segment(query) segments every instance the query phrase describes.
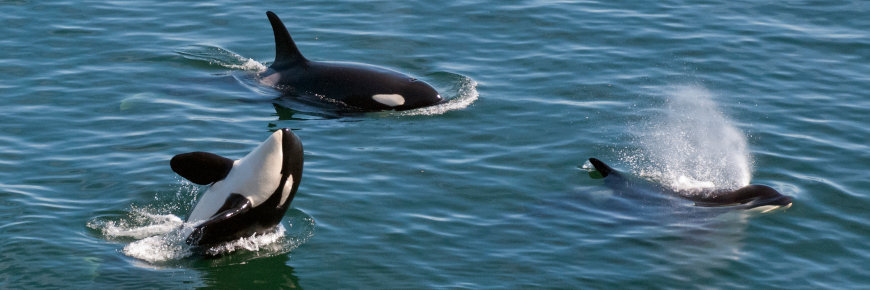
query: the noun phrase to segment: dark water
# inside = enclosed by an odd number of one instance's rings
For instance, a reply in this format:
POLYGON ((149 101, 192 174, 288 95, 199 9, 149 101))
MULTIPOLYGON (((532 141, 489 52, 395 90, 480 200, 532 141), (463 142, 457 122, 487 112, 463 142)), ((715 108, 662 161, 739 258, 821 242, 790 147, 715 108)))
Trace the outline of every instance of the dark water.
POLYGON ((870 4, 860 1, 695 2, 543 1, 505 2, 355 1, 341 3, 234 1, 203 3, 155 1, 1 1, 0 6, 0 109, 0 288, 192 288, 196 287, 421 288, 524 288, 863 288, 870 283, 870 234, 867 190, 870 186, 870 108, 870 4), (185 182, 171 171, 167 162, 174 154, 201 150, 239 159, 281 126, 293 128, 305 145, 305 171, 299 191, 278 233, 231 245, 217 259, 191 255, 180 243, 177 229, 202 189, 185 182), (338 117, 306 108, 257 83, 254 75, 274 58, 273 34, 264 14, 269 9, 280 15, 308 59, 365 62, 411 74, 436 86, 451 102, 438 107, 402 113, 388 112, 338 117), (615 194, 582 168, 587 157, 596 157, 641 177, 674 186, 732 186, 748 182, 766 184, 795 198, 792 208, 763 214, 655 204, 615 194))

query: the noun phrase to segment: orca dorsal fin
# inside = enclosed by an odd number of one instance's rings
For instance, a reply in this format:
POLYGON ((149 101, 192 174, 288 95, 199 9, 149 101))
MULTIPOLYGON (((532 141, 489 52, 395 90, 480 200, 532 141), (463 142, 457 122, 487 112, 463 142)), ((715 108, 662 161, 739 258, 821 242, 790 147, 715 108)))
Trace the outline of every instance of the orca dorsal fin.
POLYGON ((170 161, 170 165, 173 171, 191 182, 202 185, 210 184, 224 179, 233 167, 234 161, 230 159, 212 153, 204 152, 191 152, 176 155, 170 161))
POLYGON ((601 161, 595 158, 589 158, 590 163, 591 163, 597 172, 601 173, 602 177, 606 177, 614 173, 616 173, 616 171, 601 161))
POLYGON ((300 52, 291 37, 285 26, 278 16, 273 11, 267 11, 266 14, 272 26, 275 40, 276 50, 276 56, 274 62, 270 67, 274 69, 280 69, 290 67, 307 63, 307 59, 300 52))

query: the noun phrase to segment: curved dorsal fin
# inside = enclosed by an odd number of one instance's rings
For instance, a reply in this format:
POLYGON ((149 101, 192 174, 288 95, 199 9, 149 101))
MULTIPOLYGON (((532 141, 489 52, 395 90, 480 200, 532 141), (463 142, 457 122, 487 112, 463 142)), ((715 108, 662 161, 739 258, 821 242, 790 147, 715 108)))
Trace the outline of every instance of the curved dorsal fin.
POLYGON ((278 69, 305 64, 307 61, 298 49, 291 37, 285 26, 278 16, 271 11, 267 11, 266 14, 272 26, 276 45, 276 56, 274 62, 270 67, 277 70, 278 69))
POLYGON ((233 160, 212 153, 204 152, 191 152, 189 153, 179 154, 173 157, 170 161, 170 165, 173 171, 192 182, 201 185, 205 185, 219 181, 224 179, 232 168, 234 163, 233 160))
POLYGON ((601 173, 602 177, 606 177, 614 173, 616 173, 616 171, 601 161, 595 158, 589 158, 590 163, 591 163, 597 172, 601 173))

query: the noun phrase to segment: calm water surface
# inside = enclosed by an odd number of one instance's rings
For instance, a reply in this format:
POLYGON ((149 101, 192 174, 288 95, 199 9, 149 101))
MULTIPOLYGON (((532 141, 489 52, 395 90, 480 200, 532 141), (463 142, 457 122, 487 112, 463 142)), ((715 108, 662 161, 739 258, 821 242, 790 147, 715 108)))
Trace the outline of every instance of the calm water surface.
POLYGON ((1 1, 0 10, 0 106, 0 288, 171 288, 272 286, 314 288, 527 288, 863 288, 870 284, 870 196, 870 122, 870 4, 860 1, 702 2, 569 1, 339 2, 218 1, 207 3, 160 1, 1 1), (276 234, 230 245, 216 259, 191 255, 179 240, 178 228, 203 188, 189 184, 173 173, 167 162, 174 154, 202 150, 238 159, 280 127, 293 128, 305 145, 305 172, 298 194, 276 234), (272 32, 264 13, 269 9, 281 16, 303 53, 310 59, 360 62, 392 68, 432 83, 451 102, 424 110, 343 116, 302 105, 257 82, 256 73, 275 58, 272 32), (650 203, 648 197, 617 196, 583 168, 588 157, 596 157, 640 177, 668 184, 683 182, 721 187, 750 182, 769 185, 795 198, 792 208, 763 214, 650 203))

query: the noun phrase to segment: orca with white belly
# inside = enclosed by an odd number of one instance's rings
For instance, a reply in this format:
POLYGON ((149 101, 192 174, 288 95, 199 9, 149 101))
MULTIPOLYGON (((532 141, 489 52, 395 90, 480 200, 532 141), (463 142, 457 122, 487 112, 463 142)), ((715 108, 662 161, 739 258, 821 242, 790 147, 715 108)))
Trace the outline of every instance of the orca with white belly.
POLYGON ((239 160, 233 160, 215 154, 204 152, 193 152, 176 155, 170 161, 171 168, 178 174, 194 183, 202 185, 211 185, 198 201, 186 221, 197 225, 185 241, 192 246, 208 246, 273 231, 282 219, 295 195, 301 180, 303 165, 303 150, 301 142, 289 129, 281 129, 274 132, 270 137, 248 154, 239 160))
POLYGON ((389 69, 365 64, 354 63, 310 61, 301 54, 283 23, 274 12, 268 11, 267 16, 273 29, 276 47, 276 58, 267 71, 260 74, 260 82, 278 89, 286 96, 314 99, 322 103, 338 105, 343 111, 360 112, 367 112, 389 110, 401 111, 434 105, 444 100, 433 87, 423 81, 389 69))
POLYGON ((697 206, 706 207, 722 207, 731 206, 744 209, 757 209, 766 212, 780 208, 789 208, 792 204, 792 197, 781 194, 771 187, 763 185, 749 185, 733 190, 673 190, 661 185, 643 181, 636 178, 630 178, 615 170, 603 162, 595 158, 590 158, 589 161, 595 169, 605 180, 605 184, 616 190, 625 191, 650 191, 659 192, 679 197, 692 202, 697 206))

